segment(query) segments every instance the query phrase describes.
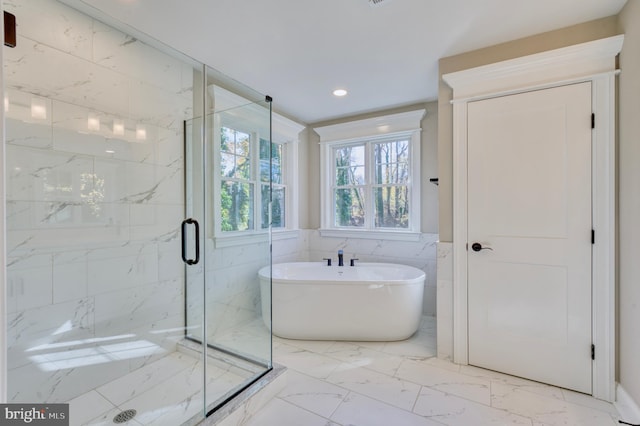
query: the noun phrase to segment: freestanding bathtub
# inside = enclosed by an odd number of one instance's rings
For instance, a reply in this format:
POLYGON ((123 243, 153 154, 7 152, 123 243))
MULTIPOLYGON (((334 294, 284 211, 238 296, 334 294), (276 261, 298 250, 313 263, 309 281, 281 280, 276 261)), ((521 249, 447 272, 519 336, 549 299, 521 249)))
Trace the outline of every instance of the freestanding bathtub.
POLYGON ((310 340, 387 341, 403 340, 414 334, 419 327, 422 310, 425 273, 417 268, 403 265, 379 263, 361 263, 356 266, 328 266, 321 261, 273 264, 272 297, 269 299, 270 267, 264 267, 259 272, 262 301, 263 320, 267 326, 272 311, 272 330, 275 335, 284 338, 310 340))

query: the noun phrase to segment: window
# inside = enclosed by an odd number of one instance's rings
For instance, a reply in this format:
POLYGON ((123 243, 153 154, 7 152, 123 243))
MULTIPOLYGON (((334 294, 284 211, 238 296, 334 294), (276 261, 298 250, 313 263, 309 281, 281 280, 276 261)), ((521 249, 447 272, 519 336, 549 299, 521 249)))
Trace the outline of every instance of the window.
MULTIPOLYGON (((232 237, 239 237, 245 242, 254 235, 264 234, 271 224, 272 231, 294 230, 297 226, 296 208, 297 190, 296 186, 297 176, 297 148, 298 134, 304 127, 273 112, 271 133, 265 123, 270 123, 264 116, 264 109, 256 105, 248 104, 246 100, 223 89, 216 87, 215 93, 218 106, 224 110, 215 117, 214 163, 220 166, 214 168, 214 187, 219 188, 219 195, 214 198, 214 211, 220 211, 220 217, 216 216, 215 237, 227 240, 232 237), (270 132, 272 140, 268 140, 270 132)), ((232 242, 220 242, 221 244, 236 244, 232 242)))
POLYGON ((220 148, 220 184, 221 232, 238 231, 249 231, 256 230, 254 212, 260 211, 259 229, 265 229, 269 227, 269 200, 271 185, 273 186, 272 201, 271 223, 273 229, 285 229, 287 212, 286 202, 287 186, 284 179, 283 160, 284 145, 261 138, 255 137, 260 140, 254 142, 250 134, 227 127, 221 127, 220 148), (260 197, 256 197, 256 187, 259 191, 260 197), (258 145, 258 149, 254 149, 254 145, 258 145), (254 172, 257 164, 258 172, 254 172))
POLYGON ((403 137, 380 142, 369 142, 353 145, 333 147, 333 159, 335 170, 335 179, 333 187, 334 226, 339 227, 409 229, 409 171, 410 137, 403 137))
POLYGON ((424 110, 410 112, 313 129, 321 136, 322 187, 322 214, 323 234, 330 235, 332 230, 342 232, 353 231, 364 237, 384 238, 399 233, 407 234, 420 232, 420 166, 420 121, 424 114, 424 110))

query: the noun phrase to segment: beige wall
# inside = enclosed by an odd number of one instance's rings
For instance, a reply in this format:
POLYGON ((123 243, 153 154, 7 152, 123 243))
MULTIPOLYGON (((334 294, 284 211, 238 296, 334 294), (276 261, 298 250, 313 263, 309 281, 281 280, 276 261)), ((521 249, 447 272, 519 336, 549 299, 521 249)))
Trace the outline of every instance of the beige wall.
MULTIPOLYGON (((341 123, 384 115, 415 110, 422 108, 426 109, 426 115, 421 124, 422 129, 421 142, 421 233, 438 233, 438 186, 430 183, 428 178, 437 177, 438 158, 437 153, 437 102, 430 102, 410 106, 318 123, 309 126, 305 135, 308 164, 308 192, 308 221, 302 216, 302 207, 303 199, 301 198, 301 209, 300 228, 315 229, 320 228, 320 150, 319 146, 320 138, 318 134, 313 131, 313 127, 317 127, 341 123)), ((300 170, 304 176, 305 167, 301 162, 300 170)), ((300 156, 301 161, 306 157, 300 156)))
MULTIPOLYGON (((617 17, 609 17, 550 32, 529 37, 454 56, 441 59, 439 65, 440 76, 447 73, 475 67, 544 51, 607 37, 618 34, 617 17)), ((450 101, 452 97, 452 90, 440 79, 439 85, 438 106, 438 167, 440 176, 439 199, 439 231, 440 241, 451 242, 453 230, 452 181, 452 150, 453 128, 452 119, 453 111, 450 101)))
POLYGON ((619 120, 618 135, 618 197, 619 207, 618 292, 619 303, 618 312, 618 381, 637 404, 640 404, 640 335, 637 328, 640 323, 640 265, 638 261, 640 234, 640 108, 640 1, 630 0, 619 15, 620 32, 625 32, 624 46, 620 56, 621 74, 619 78, 618 113, 619 120))
POLYGON ((299 169, 298 176, 298 227, 301 229, 309 229, 310 212, 312 209, 309 203, 313 198, 309 192, 309 187, 310 173, 307 173, 310 152, 309 133, 308 127, 299 133, 298 158, 298 165, 299 169))

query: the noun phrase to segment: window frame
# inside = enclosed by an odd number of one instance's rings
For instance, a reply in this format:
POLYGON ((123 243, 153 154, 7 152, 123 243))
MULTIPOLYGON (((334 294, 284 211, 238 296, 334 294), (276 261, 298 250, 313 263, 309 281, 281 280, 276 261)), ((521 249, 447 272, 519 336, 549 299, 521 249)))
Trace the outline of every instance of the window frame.
MULTIPOLYGON (((281 170, 283 183, 273 185, 285 189, 285 226, 281 228, 272 228, 273 239, 297 238, 298 222, 297 202, 298 198, 298 151, 299 133, 305 127, 272 111, 271 118, 271 132, 264 128, 262 133, 255 131, 251 124, 256 118, 248 113, 244 119, 244 124, 225 123, 220 113, 214 113, 212 123, 212 163, 210 179, 212 183, 212 193, 213 239, 216 247, 232 246, 263 241, 270 227, 262 228, 262 190, 263 184, 260 173, 260 139, 282 146, 281 170), (247 182, 253 185, 253 229, 230 231, 222 231, 221 208, 221 183, 225 180, 237 181, 237 179, 223 177, 220 170, 221 158, 221 131, 224 127, 250 135, 250 144, 251 178, 247 182)), ((236 108, 242 112, 251 102, 242 97, 216 86, 214 90, 217 108, 222 112, 236 108)), ((259 104, 255 108, 262 108, 259 104)))
POLYGON ((420 235, 421 217, 420 195, 421 131, 420 123, 425 115, 425 109, 354 121, 340 124, 313 128, 320 135, 321 173, 321 227, 320 232, 321 236, 417 241, 420 235), (375 227, 374 203, 372 199, 374 183, 374 151, 371 147, 376 143, 393 141, 402 139, 409 139, 409 179, 407 183, 409 190, 409 226, 405 228, 391 228, 375 227), (334 196, 336 173, 335 148, 365 144, 365 161, 370 167, 365 166, 367 194, 365 202, 365 226, 361 228, 340 226, 336 226, 335 215, 335 201, 334 196))

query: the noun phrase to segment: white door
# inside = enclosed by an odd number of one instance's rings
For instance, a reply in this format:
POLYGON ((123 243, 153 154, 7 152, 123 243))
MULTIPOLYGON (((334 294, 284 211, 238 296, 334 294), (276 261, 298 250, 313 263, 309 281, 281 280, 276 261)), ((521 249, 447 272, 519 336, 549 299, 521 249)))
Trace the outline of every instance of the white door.
POLYGON ((592 390, 591 276, 592 230, 591 210, 591 83, 576 84, 468 103, 468 296, 469 364, 591 394, 592 390))

